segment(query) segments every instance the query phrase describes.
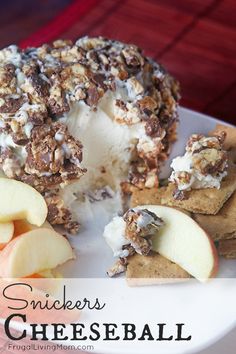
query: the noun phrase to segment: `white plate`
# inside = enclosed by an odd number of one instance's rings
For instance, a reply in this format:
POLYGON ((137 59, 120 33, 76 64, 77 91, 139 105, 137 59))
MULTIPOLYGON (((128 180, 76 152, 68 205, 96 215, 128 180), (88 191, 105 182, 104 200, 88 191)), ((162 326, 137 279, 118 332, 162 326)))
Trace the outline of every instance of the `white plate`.
MULTIPOLYGON (((82 312, 81 320, 85 325, 92 322, 105 323, 116 323, 131 322, 136 324, 138 331, 147 322, 152 328, 156 327, 156 323, 167 323, 168 332, 172 332, 176 323, 186 323, 186 334, 192 334, 192 340, 187 342, 166 341, 162 342, 157 341, 111 342, 102 341, 86 343, 94 345, 94 353, 121 354, 157 354, 178 354, 193 353, 203 349, 217 341, 236 325, 236 309, 235 305, 236 283, 236 261, 221 260, 220 269, 221 279, 214 279, 205 285, 193 280, 185 283, 133 288, 128 287, 124 278, 109 279, 106 275, 106 270, 113 264, 114 260, 112 253, 102 237, 104 227, 116 211, 116 201, 104 203, 97 202, 91 205, 85 204, 78 209, 79 216, 83 226, 78 236, 72 236, 70 240, 77 254, 77 260, 70 262, 60 269, 64 276, 72 279, 64 280, 67 286, 70 297, 94 299, 99 298, 101 302, 106 302, 106 307, 101 311, 82 312), (222 278, 231 278, 227 280, 222 278)), ((186 141, 191 133, 205 133, 214 128, 216 123, 222 122, 204 115, 180 107, 180 122, 177 142, 172 151, 171 158, 183 153, 186 141)), ((169 173, 168 161, 162 175, 166 177, 169 173)), ((85 344, 66 341, 65 345, 85 344)), ((15 328, 19 328, 19 324, 15 324, 15 328)))

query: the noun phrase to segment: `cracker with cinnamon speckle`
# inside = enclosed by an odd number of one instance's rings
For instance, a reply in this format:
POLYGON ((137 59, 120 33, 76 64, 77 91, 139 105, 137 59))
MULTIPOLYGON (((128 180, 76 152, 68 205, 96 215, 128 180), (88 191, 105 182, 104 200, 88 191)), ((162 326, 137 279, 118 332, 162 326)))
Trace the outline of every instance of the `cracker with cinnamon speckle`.
POLYGON ((230 197, 236 189, 236 166, 232 164, 229 167, 227 176, 224 179, 221 184, 221 188, 219 189, 214 188, 198 189, 192 190, 188 192, 188 199, 178 200, 173 197, 174 192, 176 188, 174 184, 170 183, 165 192, 161 198, 161 204, 173 207, 178 207, 194 213, 207 214, 213 215, 217 214, 224 204, 230 197))
POLYGON ((136 189, 133 193, 131 197, 131 202, 130 200, 131 207, 135 207, 139 205, 154 205, 158 204, 157 205, 161 204, 161 198, 164 193, 165 193, 166 187, 161 187, 159 188, 155 188, 147 189, 147 188, 142 190, 136 189))
POLYGON ((236 239, 231 239, 229 240, 222 240, 219 242, 219 246, 218 249, 219 255, 226 257, 224 258, 235 259, 236 257, 236 239))
MULTIPOLYGON (((162 205, 162 196, 164 196, 166 191, 167 187, 161 187, 159 188, 153 188, 149 189, 147 188, 142 190, 136 189, 133 193, 131 197, 131 201, 130 204, 131 208, 142 205, 162 205)), ((188 211, 181 208, 176 207, 175 209, 177 209, 181 211, 190 216, 192 215, 188 211)))
POLYGON ((236 193, 234 193, 224 205, 216 215, 212 215, 194 214, 193 217, 198 224, 212 237, 214 241, 229 239, 236 238, 236 193))
POLYGON ((128 258, 128 264, 126 274, 127 281, 130 286, 155 285, 156 284, 174 282, 186 280, 190 278, 190 275, 184 270, 176 264, 170 261, 157 253, 153 252, 147 256, 143 256, 136 253, 136 254, 128 258))

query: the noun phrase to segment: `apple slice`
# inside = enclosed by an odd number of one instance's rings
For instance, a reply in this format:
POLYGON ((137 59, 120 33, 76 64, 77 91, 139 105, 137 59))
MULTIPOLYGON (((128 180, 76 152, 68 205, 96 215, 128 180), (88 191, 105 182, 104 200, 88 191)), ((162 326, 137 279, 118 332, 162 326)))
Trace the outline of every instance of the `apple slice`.
POLYGON ((9 222, 7 223, 0 223, 0 250, 2 250, 6 245, 13 237, 14 233, 14 224, 13 222, 9 222))
POLYGON ((154 205, 146 205, 137 207, 142 209, 146 208, 162 218, 165 224, 152 239, 153 243, 153 250, 175 263, 185 270, 194 277, 203 282, 215 275, 218 269, 218 255, 214 243, 205 231, 191 218, 181 211, 169 207, 154 205))
MULTIPOLYGON (((38 227, 29 223, 25 220, 17 220, 15 221, 14 222, 14 237, 16 237, 22 234, 35 229, 38 227)), ((42 228, 48 228, 53 230, 53 228, 49 222, 45 221, 43 225, 42 224, 42 228)))
POLYGON ((26 184, 12 179, 0 178, 0 222, 7 222, 15 220, 26 219, 30 223, 39 226, 43 224, 47 216, 48 209, 46 203, 44 199, 40 193, 30 186, 26 184))
POLYGON ((38 273, 40 273, 45 270, 54 268, 70 259, 74 259, 75 256, 71 247, 67 239, 63 236, 53 230, 46 228, 40 228, 38 229, 32 230, 15 238, 7 244, 7 246, 0 253, 0 277, 11 278, 23 277, 38 273))

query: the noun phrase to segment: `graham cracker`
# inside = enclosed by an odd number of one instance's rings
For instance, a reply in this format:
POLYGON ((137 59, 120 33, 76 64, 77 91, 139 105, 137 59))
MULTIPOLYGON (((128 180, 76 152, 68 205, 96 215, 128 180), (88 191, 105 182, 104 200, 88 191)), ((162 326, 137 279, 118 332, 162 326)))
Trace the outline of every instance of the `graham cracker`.
POLYGON ((166 189, 166 187, 163 187, 159 188, 155 188, 139 190, 137 188, 133 193, 131 197, 130 203, 131 207, 135 207, 139 205, 149 205, 147 204, 154 205, 160 205, 161 203, 161 198, 164 193, 165 193, 166 189))
POLYGON ((233 148, 229 150, 228 151, 229 160, 231 160, 235 165, 236 163, 236 147, 234 148, 233 148))
POLYGON ((232 239, 228 240, 223 240, 219 241, 218 251, 219 255, 223 256, 226 258, 232 259, 236 258, 236 239, 232 239))
POLYGON ((190 275, 184 270, 176 264, 172 262, 155 252, 152 252, 149 256, 144 256, 136 254, 128 258, 128 264, 126 274, 127 281, 129 285, 134 286, 151 285, 171 282, 185 280, 190 278, 190 275))
POLYGON ((216 215, 193 214, 193 217, 198 224, 212 237, 214 241, 236 238, 236 193, 234 193, 224 205, 216 215))
MULTIPOLYGON (((162 196, 165 195, 165 194, 167 187, 162 187, 158 188, 147 189, 140 190, 136 190, 132 195, 131 197, 130 208, 142 205, 163 205, 165 204, 161 203, 162 200, 162 196)), ((176 209, 190 216, 191 216, 191 213, 181 208, 176 207, 175 209, 176 209)))
POLYGON ((194 213, 208 214, 213 215, 217 214, 224 204, 230 197, 236 189, 236 166, 232 164, 229 167, 227 176, 224 179, 221 184, 221 188, 219 190, 215 188, 209 188, 196 190, 192 190, 187 194, 189 195, 188 199, 180 200, 174 199, 173 194, 175 189, 175 185, 171 183, 167 188, 165 192, 161 198, 161 204, 174 207, 178 207, 194 213))

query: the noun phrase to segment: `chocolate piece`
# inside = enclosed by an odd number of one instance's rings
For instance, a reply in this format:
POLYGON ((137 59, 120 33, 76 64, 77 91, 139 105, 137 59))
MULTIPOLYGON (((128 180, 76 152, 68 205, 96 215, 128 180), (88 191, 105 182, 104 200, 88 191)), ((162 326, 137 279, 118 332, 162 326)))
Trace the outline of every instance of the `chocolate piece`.
POLYGON ((33 129, 30 141, 26 146, 26 150, 28 154, 25 165, 25 173, 35 175, 39 177, 49 176, 48 180, 50 184, 50 177, 55 175, 61 178, 61 182, 72 179, 79 178, 86 171, 81 167, 82 155, 82 145, 71 136, 68 133, 67 127, 61 123, 53 123, 40 126, 33 129))
POLYGON ((6 97, 2 97, 2 99, 4 102, 0 107, 0 113, 15 113, 19 110, 22 105, 24 101, 23 97, 16 97, 18 98, 13 97, 9 97, 5 96, 6 97))
POLYGON ((58 191, 54 191, 50 192, 45 192, 44 197, 48 206, 48 214, 47 218, 49 222, 53 225, 63 225, 66 231, 71 234, 77 234, 79 230, 79 224, 77 221, 73 221, 71 211, 66 207, 64 202, 62 198, 60 196, 58 191))
POLYGON ((30 75, 29 79, 34 89, 39 96, 43 98, 47 97, 49 93, 49 84, 38 75, 34 73, 30 75))
POLYGON ((99 100, 100 96, 98 91, 96 87, 91 85, 88 90, 87 93, 87 97, 88 95, 86 102, 89 106, 96 106, 99 100))
POLYGON ((163 220, 153 213, 146 209, 130 209, 124 214, 123 218, 126 223, 125 237, 131 242, 131 246, 134 248, 137 253, 144 255, 148 255, 151 250, 152 245, 150 237, 153 233, 157 232, 160 227, 164 224, 163 220))

